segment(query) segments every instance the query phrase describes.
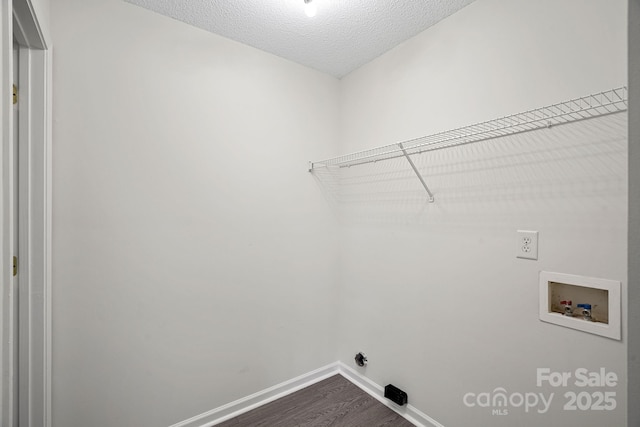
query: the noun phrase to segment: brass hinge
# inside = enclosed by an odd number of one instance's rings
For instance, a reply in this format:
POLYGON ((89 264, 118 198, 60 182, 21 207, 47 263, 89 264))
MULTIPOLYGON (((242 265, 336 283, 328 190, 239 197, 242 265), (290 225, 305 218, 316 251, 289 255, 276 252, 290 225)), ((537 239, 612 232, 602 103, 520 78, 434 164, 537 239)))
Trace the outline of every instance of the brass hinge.
POLYGON ((18 271, 18 261, 16 256, 13 256, 13 276, 16 276, 18 271))
POLYGON ((14 83, 13 86, 13 104, 17 104, 18 100, 18 89, 16 85, 14 83))

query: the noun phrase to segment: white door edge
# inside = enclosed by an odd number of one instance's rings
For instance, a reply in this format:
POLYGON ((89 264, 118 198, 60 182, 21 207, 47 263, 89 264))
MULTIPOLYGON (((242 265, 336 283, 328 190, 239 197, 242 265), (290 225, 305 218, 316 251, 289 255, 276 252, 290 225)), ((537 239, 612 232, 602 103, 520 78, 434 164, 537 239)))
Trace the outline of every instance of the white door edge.
POLYGON ((11 426, 17 414, 13 414, 11 402, 18 398, 20 427, 51 427, 51 51, 46 49, 51 44, 43 35, 31 0, 11 0, 0 5, 0 47, 2 58, 0 73, 2 104, 0 111, 3 129, 0 145, 0 163, 2 167, 2 182, 0 186, 0 235, 2 242, 0 249, 0 276, 3 285, 0 291, 0 304, 4 307, 12 302, 5 283, 10 283, 12 264, 12 240, 10 206, 11 195, 8 163, 13 153, 9 147, 13 135, 10 125, 13 115, 8 103, 13 72, 12 67, 13 35, 20 45, 19 134, 19 240, 20 307, 19 312, 19 370, 20 393, 16 397, 5 380, 12 368, 12 360, 8 357, 14 344, 6 339, 11 322, 4 309, 0 318, 2 381, 0 404, 0 420, 2 424, 11 426))

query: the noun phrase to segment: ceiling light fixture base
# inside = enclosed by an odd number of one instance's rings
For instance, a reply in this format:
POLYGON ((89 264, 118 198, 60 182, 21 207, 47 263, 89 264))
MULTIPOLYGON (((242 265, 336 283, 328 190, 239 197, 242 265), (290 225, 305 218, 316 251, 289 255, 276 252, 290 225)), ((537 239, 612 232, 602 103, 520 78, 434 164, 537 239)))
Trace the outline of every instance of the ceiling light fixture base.
POLYGON ((310 18, 315 16, 317 12, 317 5, 312 1, 314 0, 304 0, 305 6, 305 14, 310 18))

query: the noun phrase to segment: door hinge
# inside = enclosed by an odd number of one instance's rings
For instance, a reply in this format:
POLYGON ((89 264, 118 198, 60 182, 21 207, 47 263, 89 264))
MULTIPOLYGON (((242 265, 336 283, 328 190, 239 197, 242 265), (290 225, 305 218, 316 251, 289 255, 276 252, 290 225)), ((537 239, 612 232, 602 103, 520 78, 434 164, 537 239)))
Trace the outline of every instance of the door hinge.
POLYGON ((18 271, 18 260, 16 256, 13 256, 13 276, 16 276, 18 271))
POLYGON ((18 89, 16 85, 14 83, 13 86, 13 104, 17 104, 18 100, 18 89))

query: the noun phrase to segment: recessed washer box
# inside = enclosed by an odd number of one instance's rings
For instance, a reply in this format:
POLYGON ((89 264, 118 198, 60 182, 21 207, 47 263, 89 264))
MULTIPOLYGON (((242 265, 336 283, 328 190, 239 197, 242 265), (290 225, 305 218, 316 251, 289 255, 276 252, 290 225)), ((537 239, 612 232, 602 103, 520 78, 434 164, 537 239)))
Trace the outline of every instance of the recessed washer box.
POLYGON ((539 307, 539 317, 542 321, 618 340, 621 340, 621 281, 589 277, 560 273, 541 271, 539 281, 540 300, 539 307), (577 304, 591 304, 592 321, 585 320, 581 314, 581 310, 577 309, 577 304), (564 315, 564 307, 560 301, 571 301, 576 314, 572 317, 564 315))

